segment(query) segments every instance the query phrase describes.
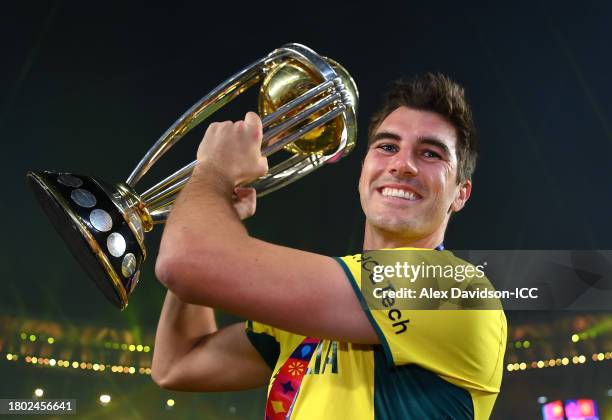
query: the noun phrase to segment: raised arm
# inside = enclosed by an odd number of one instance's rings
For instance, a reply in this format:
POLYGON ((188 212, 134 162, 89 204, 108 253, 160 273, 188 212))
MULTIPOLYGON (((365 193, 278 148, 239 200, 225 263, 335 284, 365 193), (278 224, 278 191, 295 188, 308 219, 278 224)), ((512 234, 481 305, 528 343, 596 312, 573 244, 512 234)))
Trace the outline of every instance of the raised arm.
POLYGON ((211 308, 195 305, 185 304, 168 291, 157 331, 152 368, 152 378, 160 387, 180 391, 199 391, 203 392, 243 390, 258 387, 267 384, 271 375, 271 370, 266 364, 249 341, 244 330, 244 323, 238 323, 217 330, 211 308))
POLYGON ((267 163, 260 153, 262 134, 261 121, 255 113, 248 113, 244 121, 211 124, 198 150, 198 163, 191 178, 179 196, 165 228, 156 265, 158 279, 183 301, 222 309, 240 316, 300 334, 359 343, 378 343, 378 338, 366 317, 340 265, 331 258, 275 245, 250 237, 233 208, 231 196, 235 186, 263 175, 267 170, 267 163))
MULTIPOLYGON (((209 307, 185 303, 168 290, 161 314, 156 334, 152 365, 152 378, 159 386, 169 389, 185 391, 226 391, 252 388, 266 384, 270 378, 271 370, 250 343, 244 331, 244 324, 234 324, 218 331, 213 310, 209 307)), ((233 207, 241 220, 255 213, 255 191, 251 189, 237 189, 233 207)))

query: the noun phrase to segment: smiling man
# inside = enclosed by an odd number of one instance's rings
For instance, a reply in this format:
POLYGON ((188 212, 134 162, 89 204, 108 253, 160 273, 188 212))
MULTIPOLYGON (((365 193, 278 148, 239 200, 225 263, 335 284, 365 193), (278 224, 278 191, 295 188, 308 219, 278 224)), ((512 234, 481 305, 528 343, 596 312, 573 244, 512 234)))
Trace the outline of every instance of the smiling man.
MULTIPOLYGON (((198 391, 237 390, 269 385, 265 419, 361 419, 488 418, 499 390, 506 339, 506 321, 502 310, 369 310, 361 292, 361 255, 333 258, 271 244, 249 236, 240 220, 255 213, 255 191, 235 187, 267 172, 267 162, 261 155, 262 126, 258 115, 249 112, 243 121, 210 124, 198 151, 198 162, 193 175, 176 202, 165 229, 156 266, 157 277, 169 289, 158 326, 152 370, 154 380, 163 388, 198 391), (218 329, 212 307, 253 320, 218 329)), ((368 150, 364 160, 358 189, 366 219, 363 249, 404 248, 441 249, 450 215, 462 209, 470 196, 477 151, 472 117, 461 87, 444 76, 429 74, 393 85, 381 110, 371 119, 368 150)))

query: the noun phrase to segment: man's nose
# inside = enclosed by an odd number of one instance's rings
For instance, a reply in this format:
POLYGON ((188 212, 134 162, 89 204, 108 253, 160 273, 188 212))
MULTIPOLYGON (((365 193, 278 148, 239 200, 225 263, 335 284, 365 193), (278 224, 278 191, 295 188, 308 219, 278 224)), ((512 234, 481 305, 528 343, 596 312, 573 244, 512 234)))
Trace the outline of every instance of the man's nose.
POLYGON ((395 176, 399 177, 406 176, 415 176, 418 172, 417 166, 414 161, 414 157, 412 153, 408 151, 400 151, 394 155, 390 163, 389 168, 389 172, 395 176))

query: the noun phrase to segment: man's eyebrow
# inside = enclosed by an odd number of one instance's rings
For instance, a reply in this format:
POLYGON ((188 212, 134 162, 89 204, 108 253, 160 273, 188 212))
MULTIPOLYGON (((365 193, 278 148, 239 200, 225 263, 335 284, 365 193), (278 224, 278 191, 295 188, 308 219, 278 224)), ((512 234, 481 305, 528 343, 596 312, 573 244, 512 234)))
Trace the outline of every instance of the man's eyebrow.
POLYGON ((447 145, 443 142, 435 138, 431 137, 422 137, 418 139, 419 143, 432 145, 433 146, 440 148, 447 156, 451 156, 451 154, 450 150, 447 145))
POLYGON ((381 139, 393 140, 397 141, 401 141, 401 136, 395 133, 384 131, 382 132, 376 133, 375 135, 370 142, 371 143, 381 139))

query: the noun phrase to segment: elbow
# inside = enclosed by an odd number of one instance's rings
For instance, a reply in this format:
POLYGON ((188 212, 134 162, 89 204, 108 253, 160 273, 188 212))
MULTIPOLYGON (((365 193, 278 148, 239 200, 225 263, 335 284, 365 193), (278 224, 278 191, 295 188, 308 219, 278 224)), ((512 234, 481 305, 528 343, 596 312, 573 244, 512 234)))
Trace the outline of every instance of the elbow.
POLYGON ((158 362, 157 364, 154 357, 151 367, 151 377, 154 383, 163 389, 170 390, 178 391, 182 390, 179 382, 178 383, 171 370, 167 367, 160 366, 158 362))
POLYGON ((168 363, 161 360, 160 359, 156 349, 154 349, 151 365, 151 377, 155 384, 164 389, 170 389, 167 387, 171 386, 168 380, 169 367, 168 363))
POLYGON ((166 287, 166 289, 170 291, 183 302, 188 303, 183 299, 189 295, 187 284, 188 278, 181 273, 181 263, 174 257, 160 254, 157 258, 155 265, 155 274, 159 282, 166 287))
POLYGON ((161 370, 153 365, 151 368, 151 377, 154 383, 160 387, 160 388, 167 389, 171 389, 170 386, 169 382, 166 377, 161 370))
POLYGON ((183 266, 185 268, 185 256, 190 255, 190 250, 183 245, 187 243, 193 243, 191 238, 187 237, 188 233, 175 229, 166 229, 163 234, 155 264, 155 274, 158 280, 169 290, 176 292, 175 289, 181 286, 181 282, 184 277, 181 272, 183 266))
POLYGON ((155 384, 161 388, 166 390, 175 391, 182 391, 182 387, 181 387, 170 379, 170 378, 159 373, 155 373, 156 371, 152 368, 151 376, 155 384))
POLYGON ((155 384, 161 388, 166 390, 173 391, 194 391, 200 389, 194 388, 194 384, 190 384, 183 378, 178 377, 170 372, 164 372, 153 367, 151 369, 151 377, 155 384))
POLYGON ((168 290, 172 290, 175 286, 174 277, 174 269, 173 267, 177 264, 172 260, 174 259, 166 254, 168 253, 163 253, 160 251, 155 264, 155 274, 159 282, 163 284, 168 290))
POLYGON ((160 252, 155 263, 155 274, 160 283, 166 287, 166 289, 173 293, 178 299, 184 303, 197 304, 204 304, 203 300, 203 286, 206 280, 206 276, 198 273, 206 273, 206 270, 193 264, 179 256, 160 252))
POLYGON ((217 290, 216 286, 227 276, 229 268, 226 264, 219 263, 219 261, 227 261, 228 248, 217 245, 213 246, 206 241, 198 240, 186 234, 180 237, 167 235, 163 237, 155 264, 155 274, 160 283, 161 283, 178 298, 185 303, 208 305, 212 293, 217 290))
POLYGON ((180 298, 184 284, 189 279, 185 276, 184 269, 187 265, 187 261, 183 261, 188 250, 184 249, 181 244, 184 243, 183 238, 176 238, 164 232, 155 264, 155 274, 160 283, 180 298))
POLYGON ((154 352, 152 361, 151 366, 151 377, 155 384, 157 384, 160 388, 169 389, 170 384, 168 380, 168 370, 166 366, 166 368, 157 360, 156 353, 154 352))

